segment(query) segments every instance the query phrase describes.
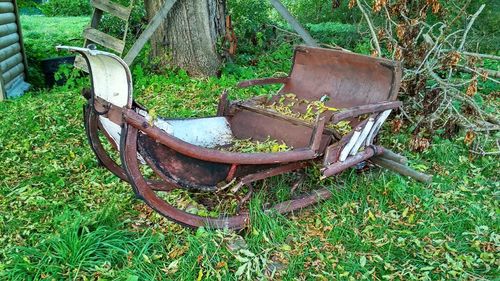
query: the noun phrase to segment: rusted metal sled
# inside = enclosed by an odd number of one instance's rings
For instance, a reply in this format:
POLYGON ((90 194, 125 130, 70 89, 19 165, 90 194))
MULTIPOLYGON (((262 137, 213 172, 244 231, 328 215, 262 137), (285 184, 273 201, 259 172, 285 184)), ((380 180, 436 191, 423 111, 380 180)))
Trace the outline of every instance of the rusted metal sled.
MULTIPOLYGON (((183 225, 194 227, 204 226, 236 229, 243 228, 249 221, 249 215, 243 206, 235 214, 213 217, 190 213, 167 202, 161 194, 177 189, 209 193, 223 192, 231 182, 236 189, 243 188, 249 192, 241 199, 240 204, 244 205, 252 194, 252 183, 266 178, 301 169, 315 163, 321 165, 322 178, 332 176, 363 161, 373 160, 387 167, 423 181, 429 181, 431 177, 412 170, 405 165, 407 159, 373 143, 376 135, 391 111, 402 105, 396 99, 400 84, 401 70, 399 63, 337 50, 303 47, 296 47, 292 71, 287 77, 259 79, 241 82, 238 86, 243 87, 270 84, 283 84, 278 93, 270 99, 259 97, 244 101, 228 102, 226 92, 220 98, 217 116, 206 118, 178 119, 174 120, 160 119, 152 120, 146 109, 135 103, 132 94, 132 79, 129 69, 122 59, 110 53, 74 47, 57 47, 80 53, 87 62, 91 74, 92 88, 87 95, 88 102, 84 110, 85 126, 89 141, 99 161, 115 175, 131 184, 137 196, 162 215, 183 225), (308 122, 298 118, 280 114, 266 106, 275 102, 288 93, 293 93, 297 99, 312 101, 322 100, 324 106, 341 109, 318 112, 315 121, 308 122), (217 148, 230 145, 234 139, 246 139, 263 140, 270 138, 281 141, 294 148, 290 151, 271 153, 243 153, 223 151, 217 148), (329 125, 348 120, 354 130, 343 135, 329 125), (156 179, 149 179, 144 176, 142 165, 148 165, 156 175, 156 179), (105 147, 107 141, 119 153, 120 159, 114 159, 105 147)), ((299 209, 331 196, 331 192, 325 187, 299 198, 277 204, 268 208, 283 213, 299 209)), ((303 112, 308 109, 302 104, 294 105, 294 111, 303 112)))

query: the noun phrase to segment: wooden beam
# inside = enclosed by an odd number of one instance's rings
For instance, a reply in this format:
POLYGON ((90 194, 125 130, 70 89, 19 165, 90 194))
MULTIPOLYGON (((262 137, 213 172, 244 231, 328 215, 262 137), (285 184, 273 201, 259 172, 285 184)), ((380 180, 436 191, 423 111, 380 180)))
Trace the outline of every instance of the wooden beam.
POLYGON ((100 10, 111 14, 127 22, 129 18, 131 13, 131 8, 129 7, 125 7, 119 4, 106 0, 92 0, 91 5, 95 8, 100 10))
POLYGON ((19 36, 19 43, 21 48, 21 52, 23 57, 24 69, 24 79, 28 79, 26 78, 29 77, 28 65, 27 60, 27 56, 24 45, 24 41, 23 37, 22 26, 19 15, 19 8, 18 10, 17 0, 11 0, 14 5, 14 12, 16 16, 17 32, 19 36))
POLYGON ((154 33, 166 17, 173 6, 177 0, 166 0, 163 5, 157 13, 152 19, 146 28, 141 34, 139 38, 136 41, 128 52, 124 59, 125 62, 129 65, 131 65, 137 56, 144 46, 154 33))
POLYGON ((10 90, 13 86, 13 85, 19 81, 19 80, 24 81, 24 73, 21 73, 19 74, 10 81, 9 82, 5 84, 5 88, 6 90, 8 89, 10 90))
POLYGON ((11 24, 0 25, 0 37, 6 36, 16 32, 18 29, 16 24, 14 23, 9 23, 11 24))
POLYGON ((18 64, 23 62, 23 58, 21 53, 16 53, 16 54, 6 59, 7 60, 0 61, 0 67, 3 69, 10 69, 18 64))
POLYGON ((4 73, 2 73, 2 78, 5 84, 9 83, 9 82, 20 74, 23 73, 24 69, 24 64, 22 63, 20 63, 15 66, 9 69, 3 69, 4 73))
POLYGON ((383 152, 381 155, 376 156, 376 158, 380 158, 390 160, 401 164, 405 164, 405 166, 408 162, 408 160, 407 158, 392 151, 384 147, 383 152))
MULTIPOLYGON (((0 74, 0 101, 2 101, 7 98, 6 97, 4 86, 3 80, 0 74)), ((0 72, 1 74, 2 70, 0 67, 0 72)))
POLYGON ((15 43, 11 45, 2 49, 0 49, 0 62, 3 61, 21 51, 21 47, 20 47, 19 43, 15 43))
POLYGON ((308 46, 317 47, 319 47, 317 43, 312 37, 302 26, 290 13, 282 3, 278 0, 270 0, 271 3, 274 7, 280 14, 302 38, 308 46))
POLYGON ((432 182, 432 175, 425 174, 417 171, 408 166, 395 162, 394 161, 382 158, 373 157, 373 158, 369 159, 374 163, 382 167, 396 172, 402 175, 406 176, 411 177, 419 181, 424 183, 428 183, 432 182))
POLYGON ((10 12, 12 13, 4 13, 0 14, 0 25, 6 24, 13 23, 16 21, 16 17, 14 13, 10 12))
POLYGON ((0 49, 2 49, 11 45, 19 42, 19 36, 17 33, 13 33, 13 34, 8 35, 1 38, 0 43, 0 49))
POLYGON ((0 2, 0 13, 3 13, 14 12, 14 7, 13 3, 6 2, 2 2, 1 4, 0 2))
POLYGON ((98 44, 115 51, 121 54, 122 53, 125 46, 125 42, 112 36, 98 30, 94 28, 88 28, 84 30, 83 36, 87 39, 98 44))

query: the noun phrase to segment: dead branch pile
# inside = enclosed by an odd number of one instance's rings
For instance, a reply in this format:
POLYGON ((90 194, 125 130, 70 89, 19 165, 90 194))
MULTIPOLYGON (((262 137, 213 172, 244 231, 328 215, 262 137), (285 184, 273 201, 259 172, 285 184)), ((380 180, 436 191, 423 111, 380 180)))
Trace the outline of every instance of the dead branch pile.
POLYGON ((500 129, 498 108, 498 88, 500 73, 494 70, 489 70, 482 66, 483 60, 499 60, 498 56, 480 53, 475 50, 466 50, 469 34, 476 20, 484 9, 484 4, 472 15, 466 13, 466 8, 470 1, 460 6, 454 1, 447 1, 446 10, 438 0, 417 1, 403 0, 394 1, 374 0, 368 3, 364 0, 351 0, 349 4, 351 8, 358 7, 369 27, 372 46, 375 55, 402 61, 404 69, 403 81, 400 95, 405 102, 405 107, 401 110, 404 119, 412 124, 416 134, 420 131, 431 132, 440 129, 450 133, 460 127, 472 131, 494 131, 500 129), (494 90, 487 95, 477 96, 478 89, 487 82, 494 85, 494 90))

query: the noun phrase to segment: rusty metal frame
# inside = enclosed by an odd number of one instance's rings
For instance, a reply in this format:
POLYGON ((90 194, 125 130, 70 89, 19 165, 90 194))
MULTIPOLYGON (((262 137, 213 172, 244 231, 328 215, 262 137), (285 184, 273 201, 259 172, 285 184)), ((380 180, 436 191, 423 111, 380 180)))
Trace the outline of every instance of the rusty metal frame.
MULTIPOLYGON (((121 154, 123 166, 128 176, 129 182, 133 186, 137 196, 152 208, 162 215, 175 222, 190 227, 198 227, 202 226, 216 228, 240 229, 246 227, 250 220, 250 215, 247 213, 243 213, 232 216, 214 218, 195 215, 176 208, 159 197, 155 194, 154 189, 144 178, 139 168, 139 161, 137 157, 138 138, 139 130, 133 126, 125 123, 122 132, 121 154)), ((299 198, 279 203, 270 208, 266 209, 267 212, 274 211, 278 213, 285 213, 294 211, 329 198, 332 194, 328 189, 323 188, 299 198)), ((248 184, 255 181, 294 170, 303 168, 308 163, 295 163, 277 168, 247 176, 244 180, 244 184, 248 184)))
MULTIPOLYGON (((230 152, 199 146, 180 139, 164 131, 148 118, 147 111, 132 100, 132 85, 130 73, 125 63, 116 56, 102 52, 75 48, 69 49, 81 53, 89 65, 90 73, 92 77, 91 59, 85 56, 103 56, 117 60, 112 67, 123 67, 126 73, 120 78, 128 83, 128 102, 123 106, 118 106, 104 97, 110 97, 105 93, 98 96, 92 90, 87 94, 88 103, 84 109, 85 129, 93 151, 101 164, 121 179, 130 183, 137 197, 141 199, 162 215, 178 223, 191 227, 205 226, 209 227, 239 229, 245 227, 251 220, 247 211, 220 217, 204 217, 188 213, 173 206, 158 196, 156 192, 167 192, 180 188, 196 191, 217 193, 224 192, 229 185, 233 184, 232 191, 247 186, 249 191, 238 204, 238 209, 249 200, 254 191, 253 183, 274 176, 302 169, 314 163, 323 163, 321 179, 335 175, 363 161, 389 154, 393 160, 396 157, 380 146, 373 145, 371 136, 376 134, 379 128, 373 128, 375 122, 383 122, 392 110, 401 106, 401 102, 396 101, 401 75, 400 64, 389 60, 369 58, 336 50, 327 50, 316 48, 299 47, 295 50, 293 67, 288 77, 258 79, 240 82, 239 87, 273 84, 284 84, 278 94, 284 93, 293 88, 293 74, 297 63, 296 58, 310 52, 322 54, 330 52, 334 56, 344 56, 364 60, 368 60, 384 73, 383 85, 378 85, 378 100, 374 102, 343 107, 341 111, 328 114, 318 114, 316 120, 310 123, 269 112, 252 106, 258 99, 229 103, 226 90, 220 97, 217 115, 233 122, 238 115, 243 122, 256 118, 255 120, 275 120, 271 123, 262 126, 274 126, 276 131, 292 129, 293 134, 300 133, 302 138, 299 146, 290 151, 271 153, 244 153, 230 152), (335 123, 344 120, 351 120, 355 127, 353 131, 343 136, 334 130, 328 129, 326 124, 335 123), (104 118, 121 127, 120 142, 118 146, 105 128, 99 118, 104 118), (99 134, 103 135, 120 154, 121 165, 114 161, 102 145, 99 134), (145 178, 140 169, 141 164, 147 164, 161 180, 150 180, 145 178), (362 120, 355 119, 363 114, 370 114, 369 118, 362 120), (230 182, 221 188, 216 184, 230 182), (257 119, 263 116, 268 119, 257 119)), ((330 197, 332 193, 328 188, 320 188, 315 191, 299 198, 276 204, 265 211, 283 213, 300 209, 330 197)), ((92 87, 97 83, 100 79, 92 79, 92 87)), ((307 64, 302 56, 301 68, 307 64)), ((258 126, 245 129, 257 131, 258 126)), ((316 63, 323 63, 316 58, 316 63)), ((338 68, 330 71, 338 72, 338 68)))
MULTIPOLYGON (((89 143, 94 153, 100 164, 110 171, 120 179, 128 182, 128 176, 121 166, 115 162, 104 148, 98 134, 102 133, 109 142, 114 146, 115 145, 110 136, 100 127, 100 123, 97 116, 92 110, 90 105, 86 104, 83 109, 84 119, 84 125, 89 143)), ((161 191, 170 191, 177 187, 165 181, 148 180, 148 184, 151 185, 154 190, 161 191)))

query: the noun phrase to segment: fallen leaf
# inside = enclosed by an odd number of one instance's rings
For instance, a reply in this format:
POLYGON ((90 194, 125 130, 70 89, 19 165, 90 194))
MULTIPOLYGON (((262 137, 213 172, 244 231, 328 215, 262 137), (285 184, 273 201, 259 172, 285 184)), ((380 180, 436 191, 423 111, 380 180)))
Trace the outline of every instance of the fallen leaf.
POLYGON ((360 263, 361 267, 365 267, 367 261, 366 256, 361 256, 360 259, 360 263))

